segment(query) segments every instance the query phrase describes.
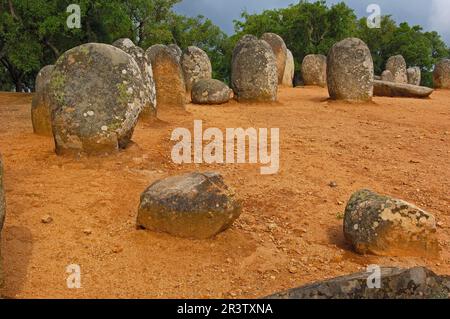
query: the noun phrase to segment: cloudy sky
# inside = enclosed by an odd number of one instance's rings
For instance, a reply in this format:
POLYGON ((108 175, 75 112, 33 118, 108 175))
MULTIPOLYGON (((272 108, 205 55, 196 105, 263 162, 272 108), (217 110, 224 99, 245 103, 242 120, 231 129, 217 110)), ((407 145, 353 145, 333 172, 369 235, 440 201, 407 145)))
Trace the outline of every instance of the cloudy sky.
MULTIPOLYGON (((448 44, 450 44, 450 0, 344 0, 345 3, 354 9, 359 17, 368 16, 366 9, 369 4, 375 3, 380 6, 383 14, 391 14, 397 22, 401 22, 406 21, 411 24, 418 24, 422 26, 427 30, 436 30, 441 34, 448 44)), ((175 7, 179 13, 190 15, 196 15, 201 14, 211 19, 223 29, 227 33, 233 33, 233 19, 239 19, 241 12, 245 9, 251 13, 259 12, 265 9, 271 9, 275 8, 286 7, 290 4, 299 2, 297 0, 184 0, 175 7)), ((341 0, 326 0, 330 4, 341 2, 341 0)))

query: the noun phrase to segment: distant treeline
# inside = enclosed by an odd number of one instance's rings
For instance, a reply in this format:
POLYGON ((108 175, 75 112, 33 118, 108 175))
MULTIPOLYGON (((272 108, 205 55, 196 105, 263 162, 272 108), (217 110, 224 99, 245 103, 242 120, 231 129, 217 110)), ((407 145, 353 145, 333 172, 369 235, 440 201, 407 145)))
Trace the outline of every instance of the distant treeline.
POLYGON ((335 42, 351 36, 359 37, 367 43, 373 54, 376 74, 380 74, 384 69, 385 62, 391 55, 402 54, 409 66, 420 66, 423 72, 422 85, 432 86, 431 70, 436 61, 449 56, 449 49, 437 32, 424 32, 420 26, 410 26, 406 23, 397 24, 390 16, 383 16, 380 30, 367 28, 366 18, 358 19, 353 10, 343 3, 328 7, 324 0, 311 3, 303 0, 296 4, 283 9, 269 10, 253 15, 243 12, 240 20, 235 21, 235 35, 228 36, 208 19, 202 16, 192 18, 175 13, 172 7, 183 0, 78 0, 81 10, 81 29, 69 29, 66 23, 69 14, 65 11, 74 0, 0 0, 0 90, 15 90, 20 91, 34 88, 34 81, 37 73, 43 66, 54 63, 63 52, 82 43, 91 42, 111 43, 119 38, 130 38, 138 45, 145 49, 156 43, 170 44, 175 42, 183 49, 190 45, 198 46, 207 52, 212 62, 215 78, 229 82, 232 51, 237 40, 244 34, 253 34, 259 36, 266 32, 274 32, 283 37, 288 47, 294 54, 297 71, 304 56, 311 53, 326 54, 335 42))

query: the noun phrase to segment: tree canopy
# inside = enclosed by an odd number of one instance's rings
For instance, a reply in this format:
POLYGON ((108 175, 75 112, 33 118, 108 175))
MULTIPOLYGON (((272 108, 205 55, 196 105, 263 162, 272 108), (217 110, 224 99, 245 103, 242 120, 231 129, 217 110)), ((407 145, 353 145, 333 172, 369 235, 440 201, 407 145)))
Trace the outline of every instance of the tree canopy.
POLYGON ((313 2, 302 0, 297 4, 281 9, 267 10, 259 14, 250 14, 244 11, 240 20, 235 21, 235 34, 230 36, 226 34, 210 20, 202 16, 188 17, 175 13, 174 7, 180 0, 77 0, 81 10, 81 29, 70 29, 66 23, 69 13, 65 10, 74 0, 0 0, 0 90, 21 90, 34 87, 35 76, 43 66, 54 63, 59 56, 68 49, 87 42, 111 43, 119 38, 126 37, 145 49, 154 44, 159 43, 165 44, 176 43, 183 49, 193 44, 205 50, 211 58, 214 77, 225 81, 229 81, 232 49, 237 40, 244 34, 252 34, 259 36, 266 32, 274 32, 283 37, 294 55, 297 69, 305 55, 312 53, 326 54, 332 45, 336 42, 350 36, 357 36, 367 43, 373 54, 376 73, 381 73, 389 56, 399 54, 404 56, 409 66, 420 66, 423 72, 423 85, 432 85, 431 71, 437 60, 449 56, 449 50, 437 32, 424 32, 421 26, 411 26, 406 23, 397 24, 390 16, 383 16, 381 29, 369 29, 364 18, 358 20, 353 10, 343 3, 328 6, 324 0, 313 2))

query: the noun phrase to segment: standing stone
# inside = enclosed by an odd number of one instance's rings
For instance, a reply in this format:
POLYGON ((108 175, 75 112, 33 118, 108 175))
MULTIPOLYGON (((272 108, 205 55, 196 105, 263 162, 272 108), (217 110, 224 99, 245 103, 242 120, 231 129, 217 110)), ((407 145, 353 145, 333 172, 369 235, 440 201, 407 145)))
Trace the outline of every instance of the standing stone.
POLYGON ((394 82, 401 83, 408 83, 407 72, 407 68, 405 60, 402 55, 397 55, 389 58, 386 64, 386 70, 390 71, 392 74, 394 78, 394 82))
POLYGON ((387 70, 383 71, 383 72, 381 76, 381 81, 390 82, 395 82, 395 79, 393 75, 390 70, 387 70))
POLYGON ((374 299, 447 299, 450 297, 450 277, 446 276, 439 276, 427 268, 421 267, 416 267, 408 269, 403 269, 391 267, 382 267, 380 270, 380 288, 375 288, 368 285, 373 279, 373 273, 369 272, 361 272, 309 284, 301 287, 278 293, 274 295, 267 297, 267 299, 374 299))
MULTIPOLYGON (((6 211, 6 207, 4 194, 3 173, 3 165, 1 155, 0 156, 0 243, 1 241, 1 233, 3 226, 5 218, 6 211)), ((2 261, 1 249, 1 245, 0 248, 0 287, 2 287, 3 283, 2 261)))
POLYGON ((372 57, 369 49, 363 41, 357 38, 348 38, 333 45, 327 58, 327 79, 328 89, 331 99, 338 100, 361 101, 368 101, 372 100, 373 94, 373 85, 374 69, 372 57))
POLYGON ((49 88, 49 98, 52 111, 52 125, 57 154, 69 153, 74 154, 86 153, 91 154, 100 154, 109 153, 126 147, 130 141, 137 121, 142 109, 150 104, 144 79, 137 63, 129 54, 111 45, 92 43, 88 43, 74 48, 66 52, 58 59, 51 77, 49 88))
POLYGON ((435 69, 433 75, 433 80, 435 88, 444 89, 450 89, 450 59, 444 59, 442 60, 436 64, 435 69))
POLYGON ((52 136, 51 116, 51 112, 49 103, 48 98, 48 86, 52 72, 54 68, 54 65, 48 65, 41 69, 38 74, 36 78, 35 85, 35 93, 32 98, 31 115, 33 130, 35 134, 46 136, 52 136))
POLYGON ((209 105, 218 104, 222 104, 228 102, 231 98, 233 93, 231 89, 224 83, 218 80, 212 79, 202 79, 195 83, 192 89, 192 102, 196 104, 211 104, 209 105))
POLYGON ((231 82, 237 101, 277 101, 278 81, 276 59, 272 49, 268 43, 264 41, 255 39, 248 38, 239 42, 234 52, 232 67, 232 77, 231 82))
POLYGON ((295 65, 294 58, 292 53, 289 49, 287 52, 287 57, 283 80, 282 84, 285 86, 289 87, 293 87, 294 74, 295 70, 295 65))
POLYGON ((168 48, 173 52, 177 59, 180 64, 181 60, 183 53, 181 49, 178 45, 174 44, 170 44, 169 46, 168 44, 168 48))
POLYGON ((153 72, 152 68, 151 63, 147 58, 143 49, 137 46, 129 39, 120 39, 114 42, 112 45, 124 51, 133 57, 137 63, 140 69, 145 82, 146 90, 150 102, 143 110, 141 114, 142 118, 148 118, 155 117, 157 112, 156 89, 155 83, 153 77, 153 72))
POLYGON ((173 51, 166 46, 158 44, 150 47, 146 53, 147 56, 151 62, 155 81, 158 105, 158 109, 166 108, 167 109, 175 108, 184 109, 186 101, 185 94, 185 83, 181 66, 173 52, 173 51))
POLYGON ((344 235, 348 242, 352 245, 356 252, 363 254, 368 253, 383 256, 437 256, 439 252, 438 242, 436 236, 436 221, 434 216, 402 200, 389 197, 377 194, 368 190, 360 190, 352 195, 347 205, 344 218, 344 235))
POLYGON ((326 87, 327 83, 327 57, 323 55, 317 54, 306 55, 303 60, 301 68, 303 78, 305 85, 314 85, 324 87, 326 87))
POLYGON ((232 224, 241 214, 241 204, 234 198, 234 194, 224 182, 222 176, 216 173, 196 173, 171 177, 155 182, 142 194, 137 219, 138 226, 149 230, 168 233, 180 237, 202 239, 209 238, 229 228, 232 224))
POLYGON ((264 33, 261 37, 261 39, 267 42, 271 47, 275 55, 278 75, 278 84, 282 84, 286 65, 287 55, 287 47, 283 39, 279 35, 272 33, 264 33))
POLYGON ((193 86, 198 80, 205 79, 212 79, 212 68, 210 60, 207 54, 203 50, 199 48, 194 46, 189 46, 186 50, 183 55, 181 61, 187 93, 190 94, 193 86))
POLYGON ((407 71, 408 84, 419 86, 420 86, 421 82, 421 71, 420 67, 410 67, 412 68, 408 68, 407 71))

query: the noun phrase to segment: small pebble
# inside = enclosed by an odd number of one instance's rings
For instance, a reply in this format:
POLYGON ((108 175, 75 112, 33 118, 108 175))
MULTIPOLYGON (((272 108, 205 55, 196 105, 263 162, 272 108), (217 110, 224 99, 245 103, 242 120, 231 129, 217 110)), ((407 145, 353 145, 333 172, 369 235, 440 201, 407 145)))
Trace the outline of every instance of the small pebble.
POLYGON ((44 215, 46 216, 42 217, 41 222, 44 224, 49 224, 53 222, 53 218, 49 215, 44 215))

